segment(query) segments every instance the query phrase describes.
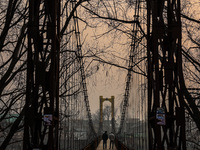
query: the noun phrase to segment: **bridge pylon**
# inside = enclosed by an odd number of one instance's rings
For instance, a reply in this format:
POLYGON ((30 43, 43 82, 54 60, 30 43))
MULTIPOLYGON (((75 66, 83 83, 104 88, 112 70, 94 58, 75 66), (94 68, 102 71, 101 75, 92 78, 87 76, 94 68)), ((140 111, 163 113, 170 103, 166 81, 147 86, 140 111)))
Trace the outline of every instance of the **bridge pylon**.
POLYGON ((103 131, 103 102, 105 101, 109 101, 111 104, 111 114, 112 128, 112 132, 115 133, 115 125, 114 110, 114 96, 111 96, 111 98, 103 98, 103 96, 101 96, 99 97, 100 107, 100 114, 99 125, 99 129, 98 134, 101 135, 103 131))

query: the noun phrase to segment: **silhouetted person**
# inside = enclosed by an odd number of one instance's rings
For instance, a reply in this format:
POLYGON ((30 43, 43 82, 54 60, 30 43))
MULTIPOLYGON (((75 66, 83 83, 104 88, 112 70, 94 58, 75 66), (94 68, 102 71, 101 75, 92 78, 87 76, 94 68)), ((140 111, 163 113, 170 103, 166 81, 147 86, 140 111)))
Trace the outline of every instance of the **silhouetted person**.
POLYGON ((112 132, 109 134, 110 144, 110 148, 111 150, 111 146, 113 150, 114 144, 115 136, 112 132))
POLYGON ((103 149, 107 148, 107 141, 108 137, 107 132, 106 130, 105 132, 102 136, 103 142, 103 149))

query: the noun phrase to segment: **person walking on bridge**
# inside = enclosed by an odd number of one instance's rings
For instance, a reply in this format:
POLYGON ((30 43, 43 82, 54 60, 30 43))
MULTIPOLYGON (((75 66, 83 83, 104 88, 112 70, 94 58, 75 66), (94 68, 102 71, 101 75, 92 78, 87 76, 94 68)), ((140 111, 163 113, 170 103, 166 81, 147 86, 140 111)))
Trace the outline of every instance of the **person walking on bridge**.
POLYGON ((109 135, 110 143, 110 150, 112 146, 112 150, 114 146, 115 135, 114 135, 112 131, 109 135))
POLYGON ((107 132, 106 130, 105 132, 102 136, 103 142, 103 149, 107 149, 107 141, 108 137, 107 132))

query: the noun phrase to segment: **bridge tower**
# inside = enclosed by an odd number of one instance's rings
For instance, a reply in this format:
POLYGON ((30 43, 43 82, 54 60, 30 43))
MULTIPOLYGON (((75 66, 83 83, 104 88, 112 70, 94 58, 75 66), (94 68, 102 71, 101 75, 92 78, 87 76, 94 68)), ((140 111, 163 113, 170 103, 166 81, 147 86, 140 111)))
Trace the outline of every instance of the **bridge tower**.
POLYGON ((185 119, 184 104, 183 93, 181 89, 180 80, 181 80, 180 76, 182 73, 181 66, 182 68, 181 55, 181 31, 180 8, 180 0, 147 0, 147 38, 148 72, 148 102, 149 136, 149 150, 170 150, 175 149, 184 150, 186 149, 185 128, 185 119))
POLYGON ((57 150, 58 148, 58 139, 59 105, 59 60, 60 38, 60 0, 29 0, 29 11, 28 34, 28 46, 27 79, 27 84, 26 95, 24 132, 23 147, 24 150, 40 149, 57 150))
POLYGON ((99 101, 100 99, 100 114, 99 129, 99 133, 100 135, 103 129, 103 102, 105 101, 109 101, 111 104, 111 115, 112 121, 111 119, 112 125, 112 132, 115 133, 115 126, 114 119, 115 121, 114 116, 114 96, 111 96, 111 98, 103 98, 103 96, 100 96, 99 101))

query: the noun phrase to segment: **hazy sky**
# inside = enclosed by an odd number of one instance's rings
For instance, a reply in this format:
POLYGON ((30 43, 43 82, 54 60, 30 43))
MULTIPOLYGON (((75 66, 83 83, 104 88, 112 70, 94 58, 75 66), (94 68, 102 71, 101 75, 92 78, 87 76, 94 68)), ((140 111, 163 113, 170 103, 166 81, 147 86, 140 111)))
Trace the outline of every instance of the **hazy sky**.
MULTIPOLYGON (((114 31, 100 38, 96 38, 103 33, 109 31, 112 27, 100 20, 98 23, 98 28, 92 29, 93 28, 88 28, 83 32, 82 39, 85 39, 85 42, 83 46, 83 50, 86 51, 90 49, 94 51, 99 51, 98 56, 102 58, 103 60, 124 66, 124 67, 128 67, 128 61, 130 48, 131 38, 121 32, 116 32, 114 31), (93 50, 96 48, 98 50, 93 50), (103 53, 100 51, 103 50, 103 53)), ((115 96, 115 108, 118 108, 124 97, 126 80, 127 70, 106 64, 100 63, 98 72, 93 75, 87 79, 88 94, 90 103, 91 112, 93 113, 99 109, 99 96, 103 96, 105 98, 110 98, 111 96, 115 96)), ((125 24, 123 30, 132 30, 132 25, 125 24)), ((129 14, 126 19, 128 20, 132 19, 133 13, 131 13, 132 9, 130 8, 129 14)), ((92 66, 97 63, 97 61, 93 61, 91 65, 92 66)), ((104 102, 104 105, 110 105, 109 102, 104 102)), ((120 18, 120 10, 118 10, 118 17, 120 18)), ((124 11, 126 6, 124 5, 123 11, 124 11)), ((87 68, 87 66, 84 67, 87 68)))

